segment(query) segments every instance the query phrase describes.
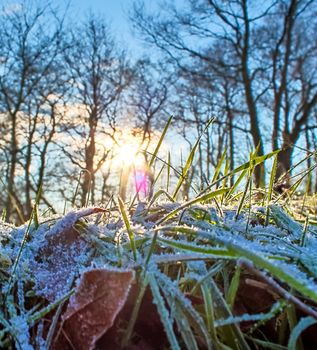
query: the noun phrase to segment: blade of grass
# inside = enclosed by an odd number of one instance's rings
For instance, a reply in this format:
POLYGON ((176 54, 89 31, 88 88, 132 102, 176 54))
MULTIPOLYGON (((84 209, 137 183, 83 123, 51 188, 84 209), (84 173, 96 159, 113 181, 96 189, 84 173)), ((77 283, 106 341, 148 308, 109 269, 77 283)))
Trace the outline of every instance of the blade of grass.
POLYGON ((6 210, 7 209, 3 208, 1 216, 1 221, 5 222, 6 216, 6 210))
POLYGON ((176 215, 176 214, 184 209, 189 207, 194 204, 199 203, 205 202, 210 200, 229 191, 229 189, 227 188, 222 188, 202 195, 195 198, 186 202, 178 207, 156 222, 156 225, 162 224, 164 222, 176 215))
POLYGON ((267 226, 269 222, 269 206, 272 196, 274 184, 275 177, 276 173, 277 165, 277 153, 274 157, 271 172, 269 185, 267 197, 266 209, 266 213, 265 226, 267 226))
POLYGON ((308 172, 306 185, 305 187, 305 191, 303 199, 303 201, 301 209, 301 215, 304 215, 304 209, 307 197, 309 196, 310 187, 311 183, 312 175, 313 174, 309 173, 308 172))
MULTIPOLYGON (((238 349, 251 350, 247 343, 240 329, 235 323, 231 325, 227 325, 218 328, 220 329, 216 331, 221 334, 221 339, 228 345, 233 349, 240 350, 238 349)), ((212 278, 209 281, 210 291, 212 295, 214 308, 215 312, 215 319, 224 318, 231 318, 232 314, 218 287, 212 278)))
POLYGON ((221 170, 221 168, 225 159, 227 151, 227 147, 226 147, 220 158, 216 168, 215 169, 214 175, 212 179, 212 183, 214 183, 216 181, 221 170))
POLYGON ((148 285, 148 281, 147 276, 143 279, 140 279, 137 298, 136 299, 129 322, 127 330, 126 330, 121 343, 122 348, 126 348, 128 345, 132 335, 139 311, 142 303, 143 297, 146 291, 148 285))
POLYGON ((173 323, 168 310, 166 309, 164 300, 160 292, 159 286, 155 277, 152 273, 148 273, 148 278, 151 289, 153 295, 154 303, 156 304, 158 312, 162 321, 166 334, 172 349, 175 350, 179 350, 181 349, 174 331, 173 327, 173 323))
POLYGON ((227 201, 231 199, 230 198, 237 188, 240 183, 243 179, 247 172, 247 170, 243 170, 239 176, 238 178, 230 189, 231 190, 227 193, 226 197, 227 201))
POLYGON ((157 199, 162 195, 165 195, 171 202, 175 202, 175 201, 172 196, 170 196, 168 192, 163 189, 161 189, 157 191, 153 196, 151 200, 148 205, 148 209, 152 206, 157 199))
POLYGON ((160 138, 156 147, 153 153, 149 162, 149 167, 153 166, 155 160, 161 146, 164 138, 171 123, 173 118, 173 116, 171 116, 168 120, 164 128, 160 138))
MULTIPOLYGON (((290 304, 286 310, 286 311, 289 327, 290 332, 292 333, 298 322, 297 317, 295 306, 292 303, 291 306, 290 304)), ((301 338, 299 338, 298 337, 297 342, 296 350, 304 350, 303 348, 303 344, 301 338)))
POLYGON ((75 293, 75 289, 73 289, 71 290, 58 300, 56 302, 52 303, 45 307, 41 310, 31 315, 28 319, 28 323, 32 325, 36 322, 42 318, 50 312, 56 308, 61 304, 62 304, 67 300, 75 293))
POLYGON ((239 204, 235 217, 235 220, 237 220, 242 210, 246 197, 251 181, 251 176, 253 176, 249 173, 245 187, 241 198, 239 204))
POLYGON ((169 190, 170 182, 170 177, 171 173, 170 175, 171 165, 171 156, 170 151, 168 151, 167 164, 167 175, 166 192, 170 191, 169 190))
POLYGON ((240 279, 241 270, 240 266, 237 265, 232 279, 229 287, 226 300, 228 305, 231 310, 233 310, 233 308, 235 300, 239 285, 240 279))
POLYGON ((309 327, 317 323, 317 320, 314 318, 309 316, 309 317, 302 318, 297 324, 292 331, 289 338, 287 350, 298 350, 297 343, 300 336, 303 331, 309 327))
POLYGON ((198 246, 185 242, 181 242, 160 237, 158 237, 157 240, 167 246, 178 249, 191 252, 191 253, 210 254, 221 257, 226 258, 234 258, 235 256, 229 253, 227 249, 225 249, 209 247, 198 246))
POLYGON ((172 196, 175 199, 186 177, 191 166, 198 147, 202 137, 203 137, 204 133, 208 128, 214 120, 215 119, 210 119, 212 120, 209 120, 204 130, 198 138, 196 142, 191 150, 187 159, 184 167, 183 167, 181 176, 180 176, 177 184, 172 196))
POLYGON ((77 179, 77 184, 75 190, 71 203, 71 206, 74 207, 75 205, 76 198, 78 193, 81 179, 82 175, 84 171, 82 169, 79 174, 78 181, 77 179))
POLYGON ((231 176, 244 170, 248 170, 250 167, 254 167, 262 163, 266 160, 272 157, 279 152, 280 152, 280 150, 276 150, 276 151, 266 154, 262 156, 254 157, 251 162, 249 161, 236 168, 224 176, 219 178, 219 179, 212 183, 198 194, 201 195, 205 193, 210 190, 213 186, 222 181, 226 178, 231 177, 231 176))
POLYGON ((156 269, 155 276, 164 296, 168 296, 177 302, 186 316, 189 322, 200 336, 205 339, 205 342, 208 350, 212 349, 211 340, 208 331, 203 320, 201 316, 189 301, 180 290, 176 284, 167 276, 162 273, 156 269))
POLYGON ((118 200, 120 212, 128 234, 131 245, 131 247, 133 254, 134 260, 138 259, 137 258, 137 252, 135 244, 134 234, 131 228, 130 222, 126 211, 125 206, 121 198, 119 197, 118 196, 118 200))
MULTIPOLYGON (((256 155, 258 151, 259 145, 255 150, 255 151, 250 153, 250 159, 249 164, 250 162, 250 166, 248 169, 248 175, 247 180, 243 194, 239 203, 239 205, 236 213, 235 220, 237 220, 242 210, 248 191, 252 192, 252 177, 255 166, 254 164, 253 166, 253 161, 256 157, 256 155)), ((248 218, 247 227, 248 229, 248 224, 249 220, 248 218)), ((250 194, 250 202, 251 200, 251 192, 250 194)), ((252 207, 249 207, 249 211, 251 208, 252 207)))
POLYGON ((37 212, 37 208, 39 204, 41 193, 41 191, 42 187, 40 186, 38 193, 37 193, 35 201, 27 227, 24 233, 20 247, 16 258, 12 269, 12 272, 9 279, 8 283, 8 287, 7 291, 5 295, 5 299, 6 301, 7 297, 11 291, 13 279, 15 278, 16 271, 22 254, 22 252, 27 242, 27 240, 31 231, 31 226, 33 222, 34 222, 35 226, 35 229, 37 229, 39 225, 38 220, 34 220, 34 216, 35 218, 37 212))
POLYGON ((169 307, 170 310, 174 310, 173 317, 176 321, 177 327, 188 350, 189 349, 198 350, 198 346, 194 335, 189 322, 184 312, 183 311, 181 306, 176 299, 167 294, 163 294, 165 298, 168 303, 169 307))
MULTIPOLYGON (((210 231, 199 230, 192 228, 181 226, 166 226, 158 228, 159 230, 164 231, 176 232, 193 235, 199 235, 215 243, 225 247, 232 253, 236 254, 237 259, 242 258, 246 258, 245 264, 249 266, 251 261, 256 267, 266 270, 275 277, 287 284, 292 288, 317 303, 317 290, 305 284, 290 272, 275 264, 268 259, 259 255, 243 246, 238 244, 237 241, 233 242, 222 238, 210 231)), ((311 308, 306 308, 302 305, 306 312, 317 314, 313 309, 309 310, 311 308)), ((287 298, 298 301, 292 294, 288 293, 287 298)))
POLYGON ((247 339, 251 340, 253 343, 260 346, 261 347, 257 349, 262 349, 279 350, 287 350, 287 347, 277 344, 268 341, 257 339, 252 337, 248 337, 247 335, 247 339))

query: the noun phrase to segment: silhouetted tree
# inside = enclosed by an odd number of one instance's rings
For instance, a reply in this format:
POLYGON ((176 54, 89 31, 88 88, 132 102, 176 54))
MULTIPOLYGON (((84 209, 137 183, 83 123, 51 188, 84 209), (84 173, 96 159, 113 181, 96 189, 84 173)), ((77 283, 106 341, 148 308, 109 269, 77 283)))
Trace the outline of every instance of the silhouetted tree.
POLYGON ((55 118, 45 107, 50 96, 61 93, 60 65, 59 60, 62 49, 63 23, 63 13, 58 20, 57 12, 49 6, 30 4, 30 6, 24 4, 9 11, 3 10, 0 20, 0 55, 1 59, 0 80, 0 103, 1 115, 4 122, 2 126, 6 146, 1 149, 5 155, 6 163, 4 187, 7 193, 4 206, 7 220, 14 211, 19 214, 21 221, 29 217, 32 206, 31 200, 39 190, 43 180, 46 155, 55 130, 55 118), (39 167, 39 172, 32 177, 30 170, 32 166, 39 167), (49 26, 50 30, 45 30, 49 26))
MULTIPOLYGON (((258 155, 262 155, 267 137, 271 139, 273 150, 280 146, 285 150, 279 154, 282 171, 290 170, 293 149, 291 145, 297 142, 303 127, 307 122, 316 103, 316 70, 308 68, 316 65, 316 43, 311 39, 316 28, 316 2, 307 0, 263 1, 260 6, 254 2, 246 0, 230 1, 206 0, 188 0, 178 7, 172 4, 162 6, 159 14, 150 14, 142 2, 135 2, 131 19, 135 27, 145 40, 159 49, 167 61, 172 64, 176 72, 181 72, 189 84, 205 86, 213 93, 220 93, 226 102, 226 96, 218 86, 228 89, 235 88, 234 106, 227 106, 227 120, 229 131, 234 129, 234 119, 247 118, 254 147, 258 147, 258 155), (271 125, 271 137, 264 132, 264 125, 271 125)), ((264 186, 264 166, 255 169, 256 186, 264 186)))
POLYGON ((73 82, 73 98, 71 102, 79 108, 73 116, 73 127, 68 130, 72 135, 77 134, 79 142, 76 152, 73 147, 65 147, 64 151, 73 163, 84 171, 81 186, 81 205, 85 205, 89 192, 91 193, 91 202, 95 201, 96 174, 112 152, 102 144, 108 138, 115 139, 116 126, 120 101, 123 92, 132 79, 132 73, 127 63, 124 52, 117 49, 109 28, 103 20, 91 15, 87 20, 74 29, 71 35, 71 45, 65 56, 69 72, 73 82))

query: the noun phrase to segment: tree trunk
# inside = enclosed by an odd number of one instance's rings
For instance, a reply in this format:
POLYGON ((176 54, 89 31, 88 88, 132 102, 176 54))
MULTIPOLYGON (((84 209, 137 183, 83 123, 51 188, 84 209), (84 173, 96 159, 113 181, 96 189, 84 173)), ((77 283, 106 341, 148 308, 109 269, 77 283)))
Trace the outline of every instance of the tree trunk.
POLYGON ((95 129, 94 127, 90 129, 90 133, 89 142, 85 150, 85 163, 86 165, 84 175, 84 179, 82 184, 82 188, 81 205, 84 206, 86 205, 89 199, 89 195, 94 191, 93 185, 94 181, 94 161, 96 149, 95 148, 95 129))
MULTIPOLYGON (((242 76, 245 94, 245 98, 250 120, 250 128, 254 146, 255 148, 258 147, 258 156, 264 155, 263 145, 259 127, 258 112, 257 114, 256 102, 253 95, 252 80, 250 76, 249 69, 249 52, 250 30, 250 21, 248 15, 247 3, 243 1, 243 10, 245 29, 243 41, 244 41, 241 56, 241 60, 242 76)), ((255 169, 254 173, 255 177, 255 183, 256 187, 265 187, 265 178, 264 163, 258 165, 255 169)))
POLYGON ((17 151, 18 153, 17 144, 16 130, 17 124, 17 117, 16 113, 15 113, 11 115, 12 128, 11 131, 11 143, 10 141, 11 155, 10 164, 7 182, 7 191, 8 193, 6 203, 6 215, 5 220, 8 221, 11 215, 13 208, 13 199, 14 189, 15 177, 17 158, 17 151))

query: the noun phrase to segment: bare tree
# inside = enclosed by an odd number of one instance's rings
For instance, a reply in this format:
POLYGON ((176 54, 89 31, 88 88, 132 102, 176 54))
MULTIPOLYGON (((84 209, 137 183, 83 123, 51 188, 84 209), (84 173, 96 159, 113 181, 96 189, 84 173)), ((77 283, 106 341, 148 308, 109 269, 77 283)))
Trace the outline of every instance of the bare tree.
POLYGON ((91 201, 95 202, 96 175, 112 151, 103 146, 106 136, 114 140, 121 95, 130 82, 132 75, 126 60, 124 52, 120 52, 116 47, 107 24, 101 19, 91 15, 86 21, 73 30, 71 37, 72 44, 65 56, 68 66, 69 73, 73 82, 73 98, 70 102, 74 105, 79 106, 78 112, 73 115, 73 127, 67 130, 74 138, 76 134, 80 139, 79 148, 74 151, 73 147, 65 147, 64 151, 73 164, 84 170, 81 186, 81 206, 87 202, 89 191, 91 195, 91 201))
MULTIPOLYGON (((29 216, 32 206, 31 199, 39 189, 42 180, 35 180, 31 178, 31 166, 32 162, 38 163, 33 158, 35 150, 42 142, 38 137, 35 141, 35 134, 46 134, 48 125, 52 120, 48 123, 42 108, 49 95, 58 93, 58 86, 60 86, 58 61, 62 47, 63 25, 63 14, 59 20, 56 12, 49 4, 43 5, 38 5, 30 3, 30 7, 24 4, 10 12, 3 11, 0 21, 0 55, 1 59, 0 82, 0 105, 2 116, 5 121, 7 130, 8 144, 5 150, 7 164, 5 180, 5 187, 7 194, 4 206, 6 210, 6 220, 10 217, 15 207, 19 213, 20 220, 24 220, 29 216), (20 173, 24 173, 24 181, 23 181, 20 173), (49 26, 50 30, 44 30, 49 26)), ((46 157, 47 145, 42 151, 42 160, 46 157)), ((45 141, 50 144, 51 137, 45 141)), ((43 178, 43 171, 38 175, 43 178)))
MULTIPOLYGON (((263 1, 260 6, 254 2, 246 0, 231 1, 203 0, 198 1, 188 0, 181 6, 177 7, 173 4, 162 6, 159 15, 150 14, 142 2, 135 3, 131 19, 135 27, 144 38, 162 52, 167 62, 171 63, 177 73, 181 72, 189 84, 205 86, 211 91, 222 96, 227 106, 227 123, 232 126, 235 118, 249 118, 249 131, 252 138, 254 147, 258 147, 258 155, 263 155, 267 135, 263 132, 265 124, 271 123, 272 137, 268 137, 272 142, 273 150, 281 146, 284 151, 280 153, 280 160, 284 172, 290 169, 293 149, 291 145, 297 142, 303 127, 309 118, 316 103, 315 89, 316 85, 315 69, 310 68, 316 66, 316 42, 310 39, 316 29, 316 2, 307 0, 263 1), (235 95, 230 107, 226 101, 226 93, 233 90, 235 95)), ((255 169, 256 186, 264 186, 264 166, 255 169)))
POLYGON ((153 131, 163 127, 169 117, 168 113, 169 93, 170 92, 172 83, 171 78, 168 74, 162 72, 163 68, 151 63, 149 59, 140 59, 135 65, 133 82, 130 89, 129 98, 127 101, 128 110, 134 121, 135 127, 141 131, 141 140, 142 148, 147 150, 152 138, 153 131))
POLYGON ((283 152, 279 153, 279 161, 278 176, 290 169, 295 145, 308 122, 317 103, 317 72, 316 68, 317 50, 317 45, 311 38, 317 27, 316 15, 317 9, 313 1, 295 0, 279 2, 276 10, 266 18, 269 25, 261 28, 257 36, 262 36, 268 46, 257 49, 271 65, 267 71, 269 84, 274 99, 264 97, 265 104, 272 112, 273 123, 272 140, 272 150, 281 148, 283 152))

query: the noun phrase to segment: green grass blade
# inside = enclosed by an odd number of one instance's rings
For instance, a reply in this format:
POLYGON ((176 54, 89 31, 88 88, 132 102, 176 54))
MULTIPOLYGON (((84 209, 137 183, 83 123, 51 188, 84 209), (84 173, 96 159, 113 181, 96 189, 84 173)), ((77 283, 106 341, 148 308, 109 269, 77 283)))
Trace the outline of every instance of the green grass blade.
POLYGON ((254 157, 252 160, 245 163, 240 166, 239 166, 230 172, 226 175, 220 178, 214 182, 209 185, 209 186, 199 193, 199 195, 200 195, 206 192, 216 184, 222 181, 226 178, 231 177, 231 176, 244 170, 247 170, 258 165, 262 163, 266 160, 272 157, 276 154, 280 152, 280 150, 276 150, 276 151, 266 154, 262 156, 254 157))
POLYGON ((148 206, 149 209, 161 195, 165 195, 171 202, 175 202, 175 201, 172 196, 170 196, 168 192, 163 189, 161 189, 156 192, 155 193, 152 198, 148 206))
POLYGON ((41 193, 41 185, 40 187, 37 194, 35 203, 32 210, 28 225, 24 233, 22 241, 16 258, 14 263, 8 284, 8 289, 5 298, 6 299, 11 290, 13 279, 15 278, 15 274, 21 257, 22 252, 27 242, 29 236, 31 232, 32 223, 34 224, 34 228, 37 229, 39 226, 38 216, 38 212, 37 209, 39 204, 41 193))
POLYGON ((168 151, 167 164, 167 177, 166 190, 168 193, 170 185, 171 168, 171 156, 170 151, 168 151))
POLYGON ((204 338, 206 343, 207 349, 211 350, 212 348, 210 336, 203 320, 201 316, 198 312, 171 279, 159 271, 155 272, 155 276, 165 297, 169 296, 171 298, 180 306, 188 321, 195 330, 199 337, 204 338))
POLYGON ((262 156, 252 157, 253 158, 249 161, 234 169, 230 174, 235 174, 243 170, 248 169, 252 167, 254 167, 264 162, 265 160, 269 159, 281 151, 279 150, 277 150, 275 151, 262 156))
POLYGON ((297 324, 292 331, 289 338, 287 350, 297 350, 297 342, 302 332, 309 327, 317 323, 317 320, 314 318, 309 316, 309 317, 302 318, 297 324))
MULTIPOLYGON (((272 319, 277 316, 277 314, 281 311, 281 307, 282 303, 278 301, 274 304, 273 305, 269 311, 265 313, 249 314, 242 314, 238 316, 234 316, 226 319, 221 319, 216 321, 215 323, 215 327, 221 327, 225 325, 236 324, 244 322, 257 321, 262 325, 266 323, 268 320, 272 319)), ((254 331, 253 327, 252 327, 249 332, 254 331)))
POLYGON ((259 350, 260 349, 264 348, 262 349, 279 350, 287 350, 287 347, 277 344, 271 342, 258 339, 250 337, 247 337, 247 339, 249 339, 255 344, 260 346, 259 350))
POLYGON ((243 170, 239 176, 238 178, 230 189, 231 190, 227 193, 226 198, 228 201, 230 198, 233 194, 234 193, 238 186, 245 176, 247 172, 247 170, 243 170))
MULTIPOLYGON (((221 339, 228 345, 233 349, 240 350, 238 349, 250 350, 250 349, 241 331, 237 325, 234 324, 230 325, 226 325, 220 328, 218 332, 221 332, 221 339)), ((210 290, 212 294, 214 309, 215 307, 215 318, 219 319, 220 318, 231 318, 232 314, 218 287, 212 278, 211 278, 209 282, 210 290)))
POLYGON ((181 176, 180 176, 177 184, 172 196, 175 199, 185 179, 192 164, 194 157, 196 153, 197 147, 198 147, 202 137, 203 136, 205 131, 210 125, 213 121, 213 119, 211 119, 207 124, 202 133, 198 138, 196 142, 191 150, 187 159, 184 167, 183 168, 181 176))
POLYGON ((204 194, 184 203, 174 210, 172 211, 161 219, 157 221, 156 225, 158 225, 166 221, 171 218, 184 209, 189 207, 194 204, 205 202, 210 200, 229 191, 229 189, 227 188, 222 188, 217 190, 204 194))
POLYGON ((152 274, 148 274, 148 279, 151 289, 153 297, 155 303, 163 325, 168 339, 171 347, 174 350, 179 350, 181 349, 174 331, 173 326, 173 321, 170 316, 169 312, 166 308, 165 306, 165 302, 160 292, 159 286, 154 275, 152 274))
POLYGON ((131 316, 129 322, 128 327, 122 339, 122 340, 121 344, 122 348, 126 348, 128 346, 130 338, 131 338, 133 331, 142 302, 145 293, 148 285, 148 281, 147 276, 143 279, 140 279, 140 282, 138 288, 138 295, 134 304, 131 316))
POLYGON ((188 251, 192 253, 206 254, 210 254, 221 257, 226 258, 234 258, 235 256, 230 253, 227 249, 216 248, 210 247, 207 248, 203 246, 194 245, 186 242, 181 242, 160 237, 158 237, 157 240, 167 246, 177 249, 185 251, 188 251))
POLYGON ((1 221, 5 222, 6 216, 6 210, 7 209, 3 208, 1 216, 1 221))
POLYGON ((70 298, 75 292, 75 289, 72 289, 62 297, 55 302, 50 304, 39 311, 31 315, 28 319, 28 323, 32 325, 53 310, 70 298))
POLYGON ((175 319, 177 326, 178 330, 181 334, 183 340, 188 350, 189 349, 198 350, 198 348, 197 343, 190 324, 188 319, 187 319, 186 315, 183 311, 181 306, 178 300, 168 294, 164 294, 165 299, 168 303, 170 310, 173 310, 173 318, 175 319))
POLYGON ((246 197, 249 187, 250 187, 251 179, 252 174, 249 174, 247 180, 243 194, 240 200, 239 204, 235 217, 236 221, 238 218, 240 213, 241 213, 246 197))
POLYGON ((204 307, 207 324, 207 328, 209 333, 211 337, 216 350, 224 350, 224 346, 221 344, 219 342, 216 329, 214 325, 214 308, 213 304, 212 295, 208 286, 208 282, 207 284, 206 282, 201 284, 201 290, 204 302, 204 307))
POLYGON ((276 173, 277 165, 277 154, 274 156, 273 163, 270 178, 269 186, 268 191, 267 197, 266 216, 265 224, 267 227, 269 220, 269 205, 272 198, 274 183, 276 173))
POLYGON ((221 168, 225 159, 227 151, 227 147, 226 147, 220 158, 216 168, 215 169, 214 175, 212 179, 212 183, 214 183, 216 181, 221 170, 221 168))
POLYGON ((227 295, 226 301, 230 309, 233 310, 233 308, 235 300, 239 285, 240 280, 241 268, 240 266, 236 266, 235 272, 231 281, 227 295))
POLYGON ((187 159, 184 167, 183 167, 181 176, 180 176, 177 184, 172 196, 175 199, 186 177, 193 161, 196 151, 200 141, 200 137, 196 142, 194 146, 191 150, 189 155, 187 159))
POLYGON ((163 141, 169 127, 172 121, 173 117, 172 115, 168 120, 167 123, 164 128, 158 143, 153 153, 149 162, 149 167, 153 166, 153 165, 158 153, 163 141))
MULTIPOLYGON (((254 152, 251 152, 250 157, 250 162, 249 160, 250 166, 248 169, 248 176, 243 194, 241 198, 235 218, 237 220, 239 215, 242 210, 248 191, 250 192, 250 202, 251 200, 251 196, 252 190, 251 192, 252 184, 252 179, 253 171, 255 167, 255 165, 253 165, 253 161, 255 158, 258 151, 259 145, 258 146, 254 152)), ((250 205, 249 209, 250 210, 251 209, 251 205, 250 205)), ((248 222, 247 225, 248 227, 248 222)))
POLYGON ((152 188, 152 190, 154 186, 160 178, 163 171, 165 167, 165 164, 163 164, 161 168, 157 174, 154 180, 152 186, 151 184, 152 188))
POLYGON ((317 303, 317 290, 305 284, 290 272, 277 265, 272 261, 250 250, 243 246, 221 238, 215 235, 211 232, 197 229, 180 226, 166 226, 164 227, 160 227, 161 231, 179 232, 181 233, 195 235, 200 235, 206 239, 207 237, 212 242, 220 245, 225 247, 232 253, 236 254, 237 259, 242 258, 252 262, 257 268, 266 270, 278 279, 282 281, 292 288, 317 303))
POLYGON ((131 244, 131 248, 133 253, 134 260, 136 260, 137 256, 137 252, 135 244, 134 234, 132 230, 128 216, 126 210, 125 206, 121 198, 119 197, 118 196, 118 200, 120 212, 122 216, 122 218, 126 227, 129 238, 131 244))
POLYGON ((81 182, 82 175, 84 172, 82 169, 79 174, 78 181, 77 179, 77 184, 75 190, 71 203, 71 206, 74 207, 75 207, 76 198, 79 191, 80 182, 81 182))

